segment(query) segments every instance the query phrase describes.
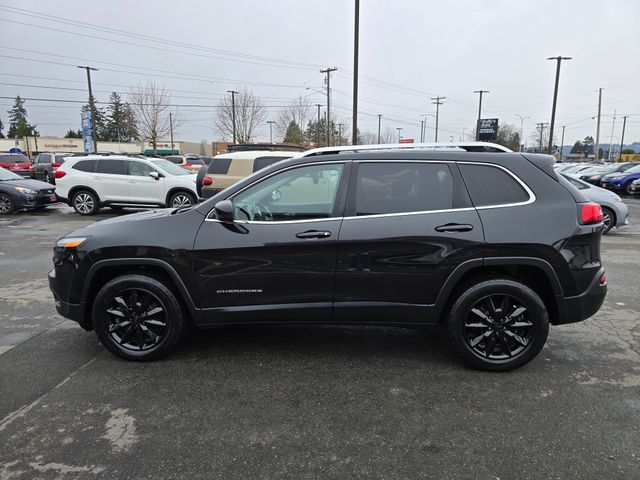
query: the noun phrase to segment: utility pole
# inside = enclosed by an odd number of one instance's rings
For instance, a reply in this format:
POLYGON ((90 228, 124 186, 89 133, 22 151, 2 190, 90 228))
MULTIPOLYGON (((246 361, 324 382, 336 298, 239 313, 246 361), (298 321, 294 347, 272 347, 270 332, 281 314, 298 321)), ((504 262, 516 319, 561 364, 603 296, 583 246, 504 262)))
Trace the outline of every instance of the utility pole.
POLYGON ((556 60, 557 62, 554 93, 550 126, 549 142, 548 147, 548 154, 552 154, 554 128, 556 108, 557 99, 559 82, 560 69, 562 60, 570 60, 572 57, 565 57, 559 56, 555 57, 550 57, 546 60, 556 60))
POLYGON ((621 136, 620 151, 619 156, 620 154, 620 159, 622 159, 621 154, 622 156, 624 138, 626 126, 626 119, 629 117, 625 115, 624 117, 623 115, 623 127, 621 136))
POLYGON ((338 126, 339 131, 338 146, 341 146, 342 136, 343 123, 339 123, 338 126))
POLYGON ((602 88, 598 88, 599 96, 598 103, 597 124, 596 139, 596 143, 594 153, 596 162, 599 158, 599 148, 600 134, 601 114, 602 92, 602 88))
POLYGON ((520 133, 519 152, 523 151, 522 150, 522 145, 524 144, 523 139, 523 125, 524 119, 528 119, 531 117, 527 116, 524 116, 519 114, 515 114, 520 120, 521 124, 520 133))
POLYGON ((612 145, 616 119, 616 110, 614 109, 613 121, 612 126, 610 141, 608 152, 608 161, 611 161, 612 145))
POLYGON ((240 93, 237 91, 229 90, 228 93, 231 93, 232 101, 232 119, 233 139, 233 143, 236 144, 237 143, 236 126, 236 121, 235 100, 235 94, 236 94, 240 93))
POLYGON ((270 138, 270 143, 273 143, 272 128, 272 127, 275 122, 270 120, 266 122, 269 124, 270 138))
POLYGON ((320 137, 321 139, 320 130, 320 109, 322 105, 320 104, 316 104, 317 108, 317 126, 316 130, 317 136, 317 147, 320 147, 320 137))
POLYGON ((537 153, 542 153, 543 145, 543 134, 545 127, 549 124, 545 122, 539 122, 541 123, 537 123, 537 125, 540 130, 539 148, 539 152, 537 153))
POLYGON ((420 143, 423 143, 424 141, 423 137, 424 133, 424 124, 425 120, 421 120, 420 123, 421 124, 420 129, 420 143))
POLYGON ((353 79, 353 100, 352 123, 352 145, 358 145, 357 113, 358 105, 358 67, 359 45, 359 0, 355 0, 354 31, 354 56, 353 79))
POLYGON ((170 131, 171 149, 172 150, 171 154, 173 154, 174 146, 173 127, 172 117, 172 113, 170 111, 169 115, 170 125, 170 131))
POLYGON ((87 66, 77 66, 77 68, 86 69, 89 98, 89 104, 91 116, 91 127, 93 132, 92 136, 94 151, 94 153, 97 153, 96 123, 95 99, 92 94, 92 90, 91 81, 90 71, 98 71, 98 69, 93 67, 87 66))
POLYGON ((378 114, 378 128, 377 139, 377 143, 380 144, 381 142, 381 122, 382 114, 378 114))
POLYGON ((480 140, 479 139, 479 130, 481 115, 482 102, 483 94, 486 93, 490 93, 489 91, 485 90, 479 90, 473 92, 479 94, 479 103, 478 114, 476 132, 476 141, 480 140))
POLYGON ((398 143, 400 143, 401 136, 401 132, 403 129, 402 127, 398 127, 396 128, 398 132, 398 143))
POLYGON ((331 146, 331 136, 332 138, 331 132, 332 128, 331 128, 330 105, 330 75, 332 71, 337 71, 337 67, 332 68, 328 67, 324 70, 320 70, 320 73, 326 73, 326 80, 325 80, 327 92, 326 94, 327 98, 327 123, 326 130, 327 142, 327 146, 331 146))
POLYGON ((562 136, 560 146, 560 152, 559 161, 562 161, 563 155, 563 147, 565 132, 566 125, 563 125, 562 128, 562 136))
POLYGON ((439 116, 439 106, 444 103, 441 101, 447 98, 443 96, 438 96, 436 97, 431 97, 432 103, 436 105, 436 115, 435 136, 435 141, 437 144, 438 140, 438 136, 439 116))

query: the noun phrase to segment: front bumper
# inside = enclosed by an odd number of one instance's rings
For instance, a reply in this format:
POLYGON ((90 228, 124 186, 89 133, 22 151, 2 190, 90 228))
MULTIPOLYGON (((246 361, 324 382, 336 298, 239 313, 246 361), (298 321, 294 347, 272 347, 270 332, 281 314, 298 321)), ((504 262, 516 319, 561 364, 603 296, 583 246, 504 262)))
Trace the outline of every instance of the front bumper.
POLYGON ((45 194, 39 193, 36 195, 28 195, 23 193, 19 194, 15 197, 16 210, 20 210, 38 208, 43 207, 54 204, 60 202, 55 194, 45 194))
POLYGON ((49 287, 53 294, 56 308, 59 315, 79 323, 82 328, 89 329, 85 326, 84 317, 84 305, 80 304, 74 304, 63 301, 60 294, 59 281, 56 275, 55 269, 52 269, 48 274, 49 287))
POLYGON ((582 294, 571 297, 559 297, 559 308, 558 317, 555 324, 565 324, 583 321, 597 313, 603 303, 607 293, 607 284, 601 285, 600 280, 605 273, 604 268, 601 268, 587 289, 582 294))

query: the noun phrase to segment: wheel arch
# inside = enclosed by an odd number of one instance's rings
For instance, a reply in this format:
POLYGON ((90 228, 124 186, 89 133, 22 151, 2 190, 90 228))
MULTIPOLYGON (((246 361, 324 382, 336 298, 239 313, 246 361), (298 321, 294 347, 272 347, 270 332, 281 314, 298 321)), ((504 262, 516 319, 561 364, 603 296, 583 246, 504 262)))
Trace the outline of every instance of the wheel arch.
POLYGON ((192 198, 194 202, 194 206, 198 201, 198 195, 195 191, 183 186, 178 186, 170 189, 167 193, 165 199, 165 204, 168 208, 170 206, 169 202, 172 196, 178 193, 183 192, 189 194, 192 198))

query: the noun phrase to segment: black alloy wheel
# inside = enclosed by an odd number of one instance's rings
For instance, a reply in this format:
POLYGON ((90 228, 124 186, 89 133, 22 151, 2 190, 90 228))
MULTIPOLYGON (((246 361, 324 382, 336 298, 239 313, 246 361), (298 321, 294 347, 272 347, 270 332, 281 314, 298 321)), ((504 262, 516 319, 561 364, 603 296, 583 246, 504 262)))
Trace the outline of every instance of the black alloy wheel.
POLYGON ((13 213, 15 209, 15 205, 12 199, 9 195, 4 193, 0 193, 0 214, 9 214, 13 213))
POLYGON ((544 346, 548 334, 549 318, 546 306, 538 294, 526 285, 514 280, 503 278, 480 280, 463 288, 451 308, 447 326, 450 338, 466 363, 476 368, 491 371, 507 371, 521 366, 532 360, 544 346))
POLYGON ((117 355, 128 360, 144 361, 162 358, 175 349, 186 332, 188 325, 186 317, 179 301, 161 279, 145 275, 132 274, 114 278, 102 287, 95 299, 92 311, 93 324, 97 335, 103 345, 117 355))

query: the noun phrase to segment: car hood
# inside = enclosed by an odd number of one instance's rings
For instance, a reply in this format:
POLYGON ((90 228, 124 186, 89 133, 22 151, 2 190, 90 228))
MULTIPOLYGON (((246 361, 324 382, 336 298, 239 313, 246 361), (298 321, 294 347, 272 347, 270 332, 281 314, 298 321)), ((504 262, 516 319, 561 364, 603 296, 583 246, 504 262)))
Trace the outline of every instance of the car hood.
POLYGON ((29 179, 18 179, 14 180, 10 180, 0 181, 0 185, 21 187, 26 188, 32 189, 37 191, 44 190, 55 190, 55 186, 49 183, 41 181, 29 179))

